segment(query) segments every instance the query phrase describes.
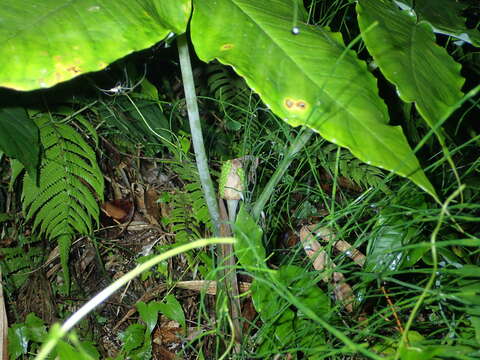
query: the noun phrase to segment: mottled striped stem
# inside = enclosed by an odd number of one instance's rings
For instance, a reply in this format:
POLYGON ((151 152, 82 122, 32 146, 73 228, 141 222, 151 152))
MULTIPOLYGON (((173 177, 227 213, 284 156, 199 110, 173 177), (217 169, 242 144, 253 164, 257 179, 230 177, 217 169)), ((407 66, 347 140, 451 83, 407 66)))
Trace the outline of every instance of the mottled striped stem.
POLYGON ((209 211, 212 222, 214 236, 218 236, 220 231, 220 218, 216 196, 209 170, 208 161, 205 150, 198 107, 193 76, 186 35, 184 34, 178 36, 177 41, 181 70, 186 102, 192 140, 197 166, 205 200, 209 211))

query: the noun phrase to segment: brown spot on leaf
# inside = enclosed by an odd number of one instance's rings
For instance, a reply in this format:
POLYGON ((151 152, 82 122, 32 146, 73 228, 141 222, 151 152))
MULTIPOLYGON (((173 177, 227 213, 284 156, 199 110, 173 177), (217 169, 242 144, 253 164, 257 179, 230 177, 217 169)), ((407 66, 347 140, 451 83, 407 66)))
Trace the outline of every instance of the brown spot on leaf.
POLYGON ((81 71, 79 67, 74 65, 70 67, 69 66, 66 70, 69 72, 72 72, 76 74, 80 72, 81 71))
POLYGON ((306 107, 306 103, 303 101, 297 101, 296 106, 299 109, 305 109, 306 107))
POLYGON ((289 110, 294 111, 299 111, 304 112, 308 107, 308 105, 306 101, 302 100, 298 100, 290 98, 285 98, 284 103, 285 107, 289 110))
POLYGON ((291 109, 294 105, 294 101, 292 99, 288 98, 286 98, 285 101, 285 106, 289 109, 291 109))
POLYGON ((225 43, 227 44, 223 44, 220 48, 221 51, 226 51, 231 50, 234 46, 234 45, 230 43, 225 43))

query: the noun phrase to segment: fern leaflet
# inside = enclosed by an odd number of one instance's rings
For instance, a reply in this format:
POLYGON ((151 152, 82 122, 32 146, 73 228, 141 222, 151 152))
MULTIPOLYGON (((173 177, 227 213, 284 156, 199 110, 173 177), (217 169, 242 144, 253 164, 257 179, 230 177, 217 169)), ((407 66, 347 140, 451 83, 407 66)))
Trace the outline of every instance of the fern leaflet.
POLYGON ((218 101, 218 106, 226 120, 226 126, 231 130, 237 130, 244 125, 245 120, 248 116, 248 110, 252 105, 251 91, 248 87, 243 79, 236 76, 225 66, 218 64, 209 65, 208 72, 208 86, 215 99, 218 101))
POLYGON ((195 164, 187 159, 181 162, 172 164, 174 169, 181 180, 186 183, 181 190, 176 191, 170 204, 172 208, 169 218, 164 220, 166 225, 171 225, 171 229, 176 235, 176 239, 177 243, 187 242, 193 239, 197 239, 202 237, 201 232, 202 227, 211 228, 211 221, 207 206, 206 204, 195 164))
MULTIPOLYGON (((339 174, 360 187, 367 188, 371 187, 378 188, 384 193, 389 194, 390 190, 384 182, 385 173, 381 169, 369 165, 357 159, 346 149, 341 149, 338 161, 338 170, 339 174)), ((337 151, 338 146, 334 144, 329 144, 324 147, 320 153, 320 158, 323 158, 322 164, 332 175, 335 171, 337 151)))

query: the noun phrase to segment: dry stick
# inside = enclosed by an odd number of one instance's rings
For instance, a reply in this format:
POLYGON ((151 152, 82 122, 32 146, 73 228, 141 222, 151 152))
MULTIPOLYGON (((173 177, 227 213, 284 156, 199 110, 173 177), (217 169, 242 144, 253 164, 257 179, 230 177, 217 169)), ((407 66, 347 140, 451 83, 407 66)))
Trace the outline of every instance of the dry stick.
MULTIPOLYGON (((390 306, 391 310, 396 322, 397 326, 398 329, 401 335, 403 335, 404 331, 401 320, 400 319, 395 309, 395 307, 388 294, 384 286, 381 286, 381 289, 386 299, 389 306, 390 306)), ((406 341, 408 345, 408 337, 406 341)))
MULTIPOLYGON (((221 244, 221 254, 223 262, 218 264, 225 267, 222 272, 223 272, 224 283, 230 306, 230 314, 232 319, 233 327, 235 332, 234 336, 237 344, 240 344, 242 340, 242 326, 240 322, 241 313, 241 309, 239 297, 239 289, 235 269, 236 263, 232 244, 221 244)), ((232 236, 232 231, 230 225, 227 223, 229 218, 223 200, 219 199, 220 217, 222 221, 220 225, 220 232, 221 236, 230 237, 232 236)))
MULTIPOLYGON (((209 295, 217 295, 217 282, 212 280, 190 280, 186 281, 179 281, 171 286, 180 289, 200 292, 204 292, 209 295)), ((144 293, 135 303, 144 302, 146 303, 158 297, 163 292, 171 287, 167 284, 161 284, 144 293)), ((115 331, 132 316, 138 311, 134 304, 127 312, 122 319, 117 322, 113 328, 113 331, 115 331)), ((240 282, 238 287, 241 294, 249 291, 252 283, 246 282, 240 282)), ((245 296, 249 296, 247 293, 245 296)))
MULTIPOLYGON (((320 237, 323 242, 328 242, 334 239, 335 234, 330 228, 319 228, 318 225, 306 225, 301 228, 300 233, 300 240, 308 257, 312 260, 312 264, 315 269, 319 271, 324 271, 326 265, 333 269, 337 266, 330 258, 327 253, 316 239, 315 236, 320 237)), ((334 294, 337 301, 340 301, 344 306, 347 312, 352 313, 354 300, 353 291, 342 273, 333 271, 334 294)), ((342 241, 340 249, 338 250, 347 249, 347 255, 353 259, 353 250, 357 250, 344 241, 339 240, 334 243, 335 245, 342 241)), ((363 265, 362 261, 357 262, 362 255, 358 250, 355 254, 357 260, 354 261, 363 265)), ((322 277, 323 281, 328 282, 330 275, 322 277)))
POLYGON ((1 268, 0 270, 0 360, 8 360, 8 349, 7 344, 8 346, 8 321, 6 313, 5 300, 3 295, 2 278, 1 268))

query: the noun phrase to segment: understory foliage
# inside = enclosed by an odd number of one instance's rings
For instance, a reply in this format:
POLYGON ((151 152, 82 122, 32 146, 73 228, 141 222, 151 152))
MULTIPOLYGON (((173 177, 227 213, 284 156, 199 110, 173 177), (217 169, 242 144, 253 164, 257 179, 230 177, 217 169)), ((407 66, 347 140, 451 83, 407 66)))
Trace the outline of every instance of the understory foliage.
POLYGON ((29 272, 33 266, 40 266, 43 258, 43 251, 39 245, 40 239, 34 236, 29 237, 23 236, 19 236, 18 246, 12 247, 3 247, 0 252, 2 259, 1 267, 3 276, 5 280, 4 285, 9 292, 13 292, 24 284, 28 277, 29 272))
MULTIPOLYGON (((474 1, 340 0, 282 1, 196 0, 191 24, 193 69, 202 128, 211 173, 216 186, 222 163, 228 159, 244 159, 245 185, 234 223, 225 220, 237 241, 227 259, 220 260, 225 248, 218 246, 186 253, 153 266, 83 319, 74 335, 59 342, 52 355, 62 359, 144 359, 167 358, 198 359, 396 359, 409 360, 474 359, 480 357, 480 118, 478 32, 480 8, 474 1), (253 210, 280 168, 283 172, 256 219, 253 210), (293 156, 290 148, 309 128, 316 131, 293 156), (407 159, 415 174, 384 165, 407 159), (235 296, 228 281, 233 273, 241 292, 235 296), (232 17, 212 18, 213 10, 232 17), (237 32, 231 31, 240 20, 246 23, 237 32), (248 39, 255 24, 264 27, 248 39), (430 58, 431 68, 420 60, 430 58), (316 47, 319 36, 325 47, 316 47), (264 47, 252 47, 256 40, 264 47)), ((173 36, 150 49, 112 64, 106 70, 73 80, 68 87, 25 95, 27 105, 19 101, 16 111, 0 111, 0 132, 25 106, 37 132, 41 156, 22 173, 20 138, 11 143, 0 136, 0 150, 5 143, 15 152, 0 154, 0 260, 9 321, 9 359, 31 359, 48 337, 52 319, 63 321, 90 298, 136 266, 174 247, 213 235, 214 230, 194 158, 187 108, 173 36), (47 288, 56 314, 47 320, 39 314, 24 315, 21 302, 25 288, 42 288, 30 273, 42 275, 48 272, 47 288), (57 244, 63 278, 60 282, 54 264, 57 244), (61 284, 72 288, 68 298, 61 284)), ((146 13, 124 14, 134 25, 150 19, 147 1, 130 1, 130 7, 146 13)), ((57 75, 81 71, 81 67, 62 68, 57 75)), ((153 41, 142 26, 138 39, 153 41)), ((180 3, 162 0, 161 10, 180 3)), ((167 32, 160 20, 153 32, 167 32)), ((25 79, 21 86, 29 86, 38 79, 25 79)), ((131 34, 120 39, 132 41, 137 37, 131 34)), ((187 12, 190 1, 180 0, 187 12)), ((93 14, 103 9, 90 7, 93 14)), ((122 42, 118 47, 133 48, 122 42)))

